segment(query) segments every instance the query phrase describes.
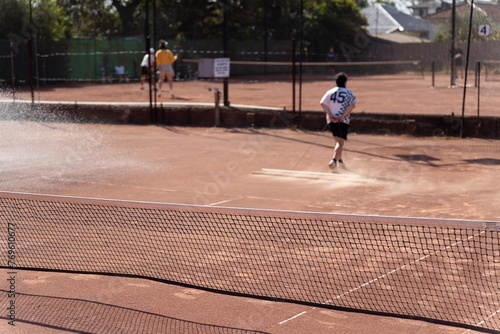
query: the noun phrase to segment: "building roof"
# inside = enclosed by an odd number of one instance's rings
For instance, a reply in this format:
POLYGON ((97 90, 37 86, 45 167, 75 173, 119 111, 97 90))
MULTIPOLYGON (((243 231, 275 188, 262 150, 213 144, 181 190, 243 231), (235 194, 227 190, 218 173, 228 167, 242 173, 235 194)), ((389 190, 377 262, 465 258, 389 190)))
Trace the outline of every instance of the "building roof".
POLYGON ((387 5, 375 4, 372 6, 362 9, 362 12, 366 17, 370 34, 375 35, 392 33, 396 31, 403 32, 430 32, 430 24, 424 19, 412 16, 399 11, 395 8, 387 5))
POLYGON ((381 36, 379 34, 379 39, 385 41, 395 43, 421 43, 430 42, 430 40, 408 34, 401 32, 397 31, 390 34, 385 35, 381 36))

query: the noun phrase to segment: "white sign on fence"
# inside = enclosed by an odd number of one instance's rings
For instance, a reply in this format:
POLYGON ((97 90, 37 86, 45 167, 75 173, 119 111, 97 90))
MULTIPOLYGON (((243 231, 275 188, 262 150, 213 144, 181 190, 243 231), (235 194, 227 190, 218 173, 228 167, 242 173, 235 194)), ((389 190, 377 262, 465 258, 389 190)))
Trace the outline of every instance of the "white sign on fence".
POLYGON ((478 35, 481 36, 488 36, 490 33, 490 25, 486 25, 488 24, 484 25, 479 25, 478 31, 478 35))
POLYGON ((198 72, 198 76, 201 78, 228 78, 230 75, 230 58, 214 58, 216 59, 208 58, 199 59, 198 72))
POLYGON ((217 58, 215 59, 214 60, 214 77, 217 78, 228 78, 230 74, 230 58, 217 58))

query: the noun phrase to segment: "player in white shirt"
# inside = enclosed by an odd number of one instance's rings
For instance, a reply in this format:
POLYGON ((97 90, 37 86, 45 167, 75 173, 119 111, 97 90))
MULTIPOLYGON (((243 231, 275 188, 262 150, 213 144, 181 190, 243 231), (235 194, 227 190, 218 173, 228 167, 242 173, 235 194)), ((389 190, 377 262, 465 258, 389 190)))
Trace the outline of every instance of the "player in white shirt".
POLYGON ((342 153, 345 141, 346 141, 349 129, 350 115, 353 109, 355 108, 356 100, 354 93, 345 87, 348 79, 346 73, 338 73, 336 76, 336 83, 337 87, 332 88, 325 93, 320 102, 321 105, 326 114, 326 121, 335 140, 335 145, 332 160, 328 163, 333 172, 337 170, 337 162, 341 168, 345 169, 345 165, 342 159, 342 153))
POLYGON ((147 76, 152 83, 155 80, 151 78, 154 77, 155 59, 155 50, 152 48, 149 49, 150 53, 145 55, 144 55, 143 59, 141 63, 141 73, 140 84, 141 90, 144 89, 144 82, 147 76))

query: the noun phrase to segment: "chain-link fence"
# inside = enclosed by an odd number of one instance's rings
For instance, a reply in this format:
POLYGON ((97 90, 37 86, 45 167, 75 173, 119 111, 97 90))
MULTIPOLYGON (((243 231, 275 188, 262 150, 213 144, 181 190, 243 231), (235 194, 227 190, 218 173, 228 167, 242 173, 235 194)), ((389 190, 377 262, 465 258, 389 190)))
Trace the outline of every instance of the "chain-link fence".
MULTIPOLYGON (((180 57, 175 66, 177 79, 197 79, 199 58, 219 58, 227 55, 231 60, 231 79, 250 75, 259 76, 259 80, 291 80, 293 74, 300 70, 300 79, 309 80, 332 78, 335 72, 344 71, 362 80, 371 79, 374 85, 379 85, 378 80, 401 80, 401 85, 414 88, 394 94, 394 98, 405 98, 403 94, 420 94, 422 99, 427 100, 427 105, 438 103, 442 105, 442 114, 460 116, 478 116, 497 117, 499 113, 497 106, 500 96, 500 41, 474 41, 469 45, 460 42, 457 47, 463 50, 463 62, 460 68, 455 69, 456 79, 451 78, 452 57, 449 43, 421 43, 401 44, 389 43, 366 35, 351 44, 334 45, 337 57, 334 63, 326 63, 326 53, 312 52, 292 41, 249 41, 243 42, 231 41, 226 53, 221 40, 186 41, 181 43, 170 41, 169 48, 180 57), (294 68, 293 61, 298 62, 294 68)), ((32 72, 37 84, 44 85, 53 82, 81 81, 102 82, 119 80, 115 67, 123 67, 128 80, 137 80, 140 76, 140 63, 145 52, 145 43, 143 38, 101 39, 78 39, 55 42, 33 40, 33 53, 32 72)), ((30 61, 28 55, 28 43, 11 44, 7 39, 0 42, 0 78, 4 86, 19 85, 29 85, 30 61)), ((413 113, 409 104, 407 113, 413 113)), ((390 100, 386 111, 390 112, 390 100)))

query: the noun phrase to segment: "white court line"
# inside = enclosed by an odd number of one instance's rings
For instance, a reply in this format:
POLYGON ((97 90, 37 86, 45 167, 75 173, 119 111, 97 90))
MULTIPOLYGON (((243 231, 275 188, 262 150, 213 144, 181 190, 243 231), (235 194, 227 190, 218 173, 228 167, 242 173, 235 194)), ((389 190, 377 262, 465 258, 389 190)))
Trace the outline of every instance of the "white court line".
POLYGON ((334 180, 338 182, 357 183, 363 184, 370 183, 374 181, 385 182, 400 183, 400 181, 396 179, 386 178, 361 174, 353 172, 352 170, 341 170, 337 172, 327 172, 329 173, 321 172, 303 171, 276 169, 262 168, 261 170, 253 172, 253 174, 269 176, 273 176, 295 178, 318 180, 334 180))
POLYGON ((281 325, 285 323, 301 316, 307 313, 307 311, 304 311, 300 313, 287 319, 280 322, 277 324, 281 325))
MULTIPOLYGON (((86 105, 96 105, 101 106, 105 105, 120 106, 140 106, 145 107, 149 106, 149 102, 107 102, 85 101, 48 101, 45 100, 41 101, 36 101, 36 104, 50 105, 59 104, 67 104, 86 105)), ((215 103, 201 102, 186 102, 174 101, 170 102, 166 101, 159 102, 158 100, 157 105, 172 106, 194 106, 213 107, 215 103)), ((278 107, 250 105, 232 104, 233 107, 267 110, 282 111, 283 109, 278 107)), ((0 99, 0 103, 30 103, 33 101, 26 99, 0 99)))
MULTIPOLYGON (((115 187, 119 185, 117 183, 113 183, 94 181, 84 181, 58 177, 52 177, 42 176, 41 179, 46 180, 57 182, 64 182, 79 183, 96 185, 105 186, 111 186, 115 187)), ((176 192, 179 192, 179 190, 166 188, 158 188, 139 186, 134 186, 132 185, 127 187, 132 188, 151 191, 176 192)))
MULTIPOLYGON (((409 263, 404 265, 399 268, 394 269, 385 274, 379 276, 354 288, 349 290, 344 293, 337 296, 333 299, 339 299, 366 286, 401 270, 439 253, 447 250, 468 240, 470 240, 480 235, 485 233, 485 231, 481 231, 480 233, 471 236, 465 239, 461 240, 433 253, 423 256, 409 263)), ((301 316, 308 312, 304 311, 296 315, 279 323, 280 325, 301 316)), ((480 322, 480 324, 484 322, 495 315, 500 312, 500 310, 498 310, 489 317, 480 322)), ((331 303, 334 300, 330 299, 322 303, 324 305, 331 303)))
MULTIPOLYGON (((492 318, 498 314, 500 314, 500 309, 497 310, 483 320, 476 324, 475 326, 479 327, 485 323, 488 320, 492 318)), ((472 330, 469 329, 465 331, 460 334, 468 333, 472 330)))
MULTIPOLYGON (((381 275, 350 290, 342 294, 335 297, 334 299, 339 299, 368 285, 388 276, 392 274, 402 270, 410 266, 437 254, 441 252, 445 251, 451 248, 468 240, 475 238, 475 237, 485 233, 485 231, 481 231, 479 234, 473 235, 465 239, 461 240, 433 253, 423 256, 409 263, 404 265, 399 268, 394 269, 385 274, 381 275)), ((331 303, 333 300, 328 300, 323 304, 331 303)))
POLYGON ((246 197, 236 197, 238 198, 234 198, 225 200, 218 202, 216 202, 208 204, 210 206, 216 206, 226 203, 237 200, 245 198, 246 197))
POLYGON ((271 176, 290 177, 294 178, 315 179, 337 179, 342 176, 344 178, 349 174, 331 173, 300 171, 289 170, 273 169, 263 168, 259 171, 252 172, 254 174, 271 176))

